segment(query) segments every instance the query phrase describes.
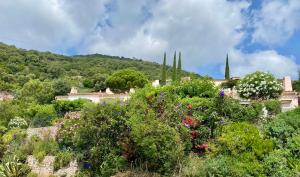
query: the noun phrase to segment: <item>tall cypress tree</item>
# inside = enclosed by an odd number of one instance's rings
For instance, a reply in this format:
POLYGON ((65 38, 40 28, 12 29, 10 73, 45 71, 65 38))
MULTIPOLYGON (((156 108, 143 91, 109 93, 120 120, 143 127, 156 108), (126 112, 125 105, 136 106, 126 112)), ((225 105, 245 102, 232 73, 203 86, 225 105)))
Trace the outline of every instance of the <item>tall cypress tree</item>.
POLYGON ((164 54, 164 57, 162 69, 161 81, 161 85, 166 85, 166 51, 164 54))
POLYGON ((173 65, 172 74, 172 81, 175 82, 177 78, 177 72, 176 57, 176 52, 175 50, 174 57, 173 65))
POLYGON ((225 74, 225 78, 226 80, 230 80, 230 71, 229 66, 228 55, 227 53, 226 61, 225 74))
POLYGON ((181 52, 179 52, 178 66, 177 69, 177 78, 180 82, 181 78, 181 73, 182 69, 181 62, 181 52))

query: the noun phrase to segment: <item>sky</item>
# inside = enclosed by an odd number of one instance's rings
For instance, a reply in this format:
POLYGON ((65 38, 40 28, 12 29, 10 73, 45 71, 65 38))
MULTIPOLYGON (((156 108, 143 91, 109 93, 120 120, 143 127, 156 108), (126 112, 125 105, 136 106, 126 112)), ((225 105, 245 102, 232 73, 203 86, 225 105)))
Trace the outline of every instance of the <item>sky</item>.
POLYGON ((97 53, 116 56, 135 58, 162 63, 164 51, 166 52, 168 63, 172 64, 175 50, 182 53, 183 69, 220 79, 224 77, 225 59, 228 53, 231 72, 231 76, 241 76, 258 70, 272 73, 279 78, 288 75, 297 80, 300 67, 300 0, 0 0, 0 42, 14 45, 21 48, 52 52, 67 55, 90 54, 97 53))

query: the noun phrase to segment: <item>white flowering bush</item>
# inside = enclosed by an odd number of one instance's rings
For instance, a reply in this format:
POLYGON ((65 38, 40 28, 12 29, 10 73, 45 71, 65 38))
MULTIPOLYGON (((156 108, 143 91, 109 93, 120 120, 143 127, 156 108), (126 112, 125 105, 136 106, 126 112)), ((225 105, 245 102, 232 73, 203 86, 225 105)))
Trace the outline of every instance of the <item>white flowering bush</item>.
POLYGON ((9 128, 27 128, 28 126, 27 122, 22 118, 18 117, 13 118, 15 119, 11 119, 8 125, 9 128))
POLYGON ((260 100, 264 100, 274 98, 278 98, 282 92, 283 88, 282 84, 278 81, 276 79, 274 76, 268 73, 261 72, 257 71, 257 72, 247 75, 242 79, 238 82, 237 88, 238 94, 239 92, 240 97, 249 99, 260 100))

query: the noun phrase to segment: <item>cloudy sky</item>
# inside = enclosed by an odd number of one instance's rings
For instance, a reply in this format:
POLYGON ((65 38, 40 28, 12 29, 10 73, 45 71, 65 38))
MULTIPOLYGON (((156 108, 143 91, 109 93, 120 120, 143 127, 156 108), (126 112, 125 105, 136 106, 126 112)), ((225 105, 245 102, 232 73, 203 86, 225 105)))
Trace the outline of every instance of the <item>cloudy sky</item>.
POLYGON ((298 71, 300 63, 300 0, 157 0, 0 0, 0 41, 8 44, 12 44, 22 48, 46 51, 69 55, 97 53, 139 58, 161 63, 164 51, 167 52, 169 65, 171 62, 175 50, 182 52, 184 69, 217 78, 223 78, 225 56, 229 54, 232 75, 241 76, 252 71, 259 70, 270 72, 279 77, 290 74, 294 79, 298 79, 298 71))

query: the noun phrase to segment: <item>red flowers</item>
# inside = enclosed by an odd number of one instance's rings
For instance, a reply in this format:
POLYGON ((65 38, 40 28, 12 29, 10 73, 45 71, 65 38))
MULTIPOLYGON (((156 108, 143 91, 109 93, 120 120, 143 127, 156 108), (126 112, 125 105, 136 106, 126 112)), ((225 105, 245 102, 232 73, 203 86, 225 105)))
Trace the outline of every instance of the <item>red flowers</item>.
POLYGON ((188 128, 189 128, 195 124, 195 122, 192 118, 188 117, 186 117, 186 118, 182 120, 182 122, 184 125, 185 126, 188 128))
POLYGON ((209 145, 208 147, 208 144, 202 144, 200 145, 196 145, 195 148, 199 150, 204 150, 208 149, 209 145))
POLYGON ((199 135, 199 133, 198 132, 194 130, 194 131, 191 132, 192 139, 193 137, 194 139, 198 137, 199 135))

